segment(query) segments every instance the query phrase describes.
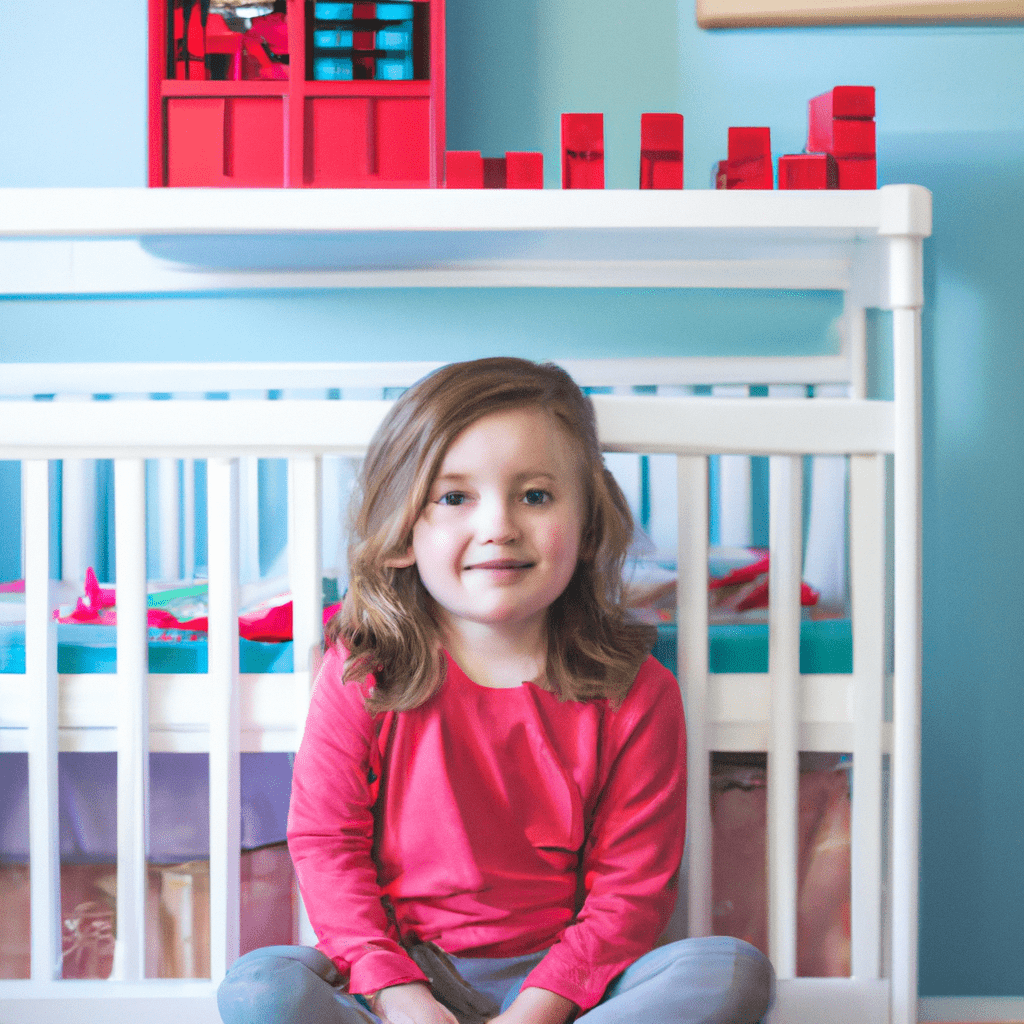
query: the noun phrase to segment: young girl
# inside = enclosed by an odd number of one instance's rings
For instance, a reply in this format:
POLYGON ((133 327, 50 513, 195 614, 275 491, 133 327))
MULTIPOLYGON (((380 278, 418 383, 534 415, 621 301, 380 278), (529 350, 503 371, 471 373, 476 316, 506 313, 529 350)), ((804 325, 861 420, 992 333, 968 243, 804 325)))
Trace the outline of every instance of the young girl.
POLYGON ((512 358, 494 358, 442 367, 399 398, 369 446, 350 550, 351 581, 342 611, 332 624, 294 771, 289 820, 289 847, 318 946, 262 948, 239 958, 218 991, 225 1024, 563 1024, 582 1014, 592 1024, 634 1021, 754 1024, 767 1012, 774 988, 771 965, 752 945, 724 937, 688 939, 654 949, 672 910, 685 837, 685 738, 679 689, 672 675, 650 656, 651 629, 629 620, 620 605, 621 571, 633 528, 628 505, 601 458, 592 406, 563 370, 512 358))

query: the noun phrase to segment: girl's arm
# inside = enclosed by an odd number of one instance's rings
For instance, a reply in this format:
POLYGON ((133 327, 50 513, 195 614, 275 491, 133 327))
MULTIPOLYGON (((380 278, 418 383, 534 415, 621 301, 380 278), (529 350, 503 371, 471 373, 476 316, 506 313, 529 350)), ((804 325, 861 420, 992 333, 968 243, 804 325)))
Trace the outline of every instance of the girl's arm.
POLYGON ((583 899, 575 919, 524 982, 524 988, 532 986, 559 994, 585 1011, 595 1006, 612 980, 638 958, 652 949, 666 926, 674 904, 685 835, 686 752, 682 704, 678 685, 672 674, 649 657, 620 708, 613 713, 603 740, 601 792, 590 814, 579 870, 583 899))
MULTIPOLYGON (((427 980, 400 945, 400 936, 386 914, 373 857, 374 809, 381 766, 374 721, 364 708, 362 684, 342 682, 343 656, 333 648, 325 657, 313 693, 302 742, 295 758, 288 826, 289 847, 307 912, 319 941, 318 946, 349 978, 349 990, 361 994, 427 980)), ((419 1017, 420 1024, 432 1024, 431 1019, 419 1017)))

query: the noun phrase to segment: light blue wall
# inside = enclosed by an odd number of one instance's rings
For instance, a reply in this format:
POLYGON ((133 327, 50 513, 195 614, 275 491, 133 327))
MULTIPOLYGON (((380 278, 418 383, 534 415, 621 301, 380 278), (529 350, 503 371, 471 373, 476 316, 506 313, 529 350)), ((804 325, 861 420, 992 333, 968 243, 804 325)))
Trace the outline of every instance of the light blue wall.
MULTIPOLYGON (((1022 437, 1024 430, 1024 27, 1012 26, 699 31, 689 2, 604 0, 491 4, 449 0, 449 149, 544 149, 549 187, 557 182, 558 113, 594 109, 605 113, 609 187, 634 187, 639 116, 645 110, 676 109, 686 115, 686 178, 690 187, 704 187, 731 125, 768 124, 778 153, 801 149, 806 99, 838 83, 877 86, 881 181, 917 181, 935 193, 935 237, 927 244, 924 379, 924 715, 921 991, 924 995, 1024 995, 1024 806, 1016 776, 1024 757, 1024 614, 1018 572, 1024 561, 1022 437)), ((541 356, 731 352, 780 341, 772 322, 789 324, 800 345, 829 317, 826 299, 801 313, 776 296, 696 296, 509 292, 389 293, 207 298, 0 302, 0 358, 13 360, 210 358, 358 359, 372 336, 376 355, 452 358, 502 350, 541 356)), ((111 0, 103 5, 55 0, 46 6, 0 2, 0 185, 142 185, 145 180, 145 20, 141 0, 111 0)))

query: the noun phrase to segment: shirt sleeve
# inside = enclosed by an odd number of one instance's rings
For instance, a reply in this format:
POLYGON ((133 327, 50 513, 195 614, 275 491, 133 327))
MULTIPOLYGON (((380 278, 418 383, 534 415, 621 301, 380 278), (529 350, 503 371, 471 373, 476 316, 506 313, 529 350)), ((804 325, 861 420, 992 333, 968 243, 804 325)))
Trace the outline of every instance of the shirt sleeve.
POLYGON ((613 715, 606 741, 604 781, 589 824, 579 868, 583 899, 576 917, 525 981, 523 986, 544 988, 567 998, 586 1011, 598 1003, 608 985, 634 961, 652 949, 667 924, 675 902, 678 874, 685 838, 686 763, 685 730, 681 697, 675 678, 651 657, 642 667, 624 703, 613 715))
POLYGON ((398 931, 386 913, 373 856, 374 812, 381 768, 375 725, 363 702, 366 684, 342 682, 344 657, 335 649, 325 656, 313 693, 303 738, 295 757, 288 825, 288 843, 302 896, 320 948, 349 978, 350 992, 369 993, 391 985, 427 980, 400 945, 398 931))

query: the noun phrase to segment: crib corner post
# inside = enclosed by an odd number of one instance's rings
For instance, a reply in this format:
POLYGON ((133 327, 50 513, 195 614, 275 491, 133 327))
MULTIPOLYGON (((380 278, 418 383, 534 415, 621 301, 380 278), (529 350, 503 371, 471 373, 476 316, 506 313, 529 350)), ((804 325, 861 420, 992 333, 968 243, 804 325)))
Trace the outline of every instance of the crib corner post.
POLYGON ((894 494, 894 661, 892 786, 893 798, 892 870, 891 1024, 913 1024, 917 1021, 920 821, 921 691, 921 470, 921 310, 923 303, 923 239, 931 233, 930 195, 924 189, 914 189, 900 216, 891 215, 880 233, 888 238, 890 306, 893 312, 894 494))

